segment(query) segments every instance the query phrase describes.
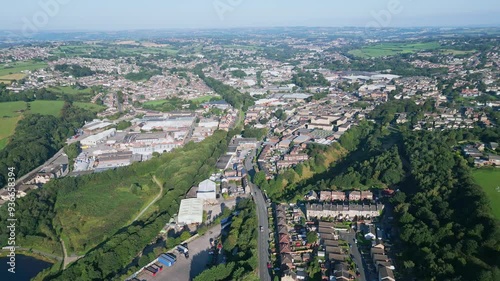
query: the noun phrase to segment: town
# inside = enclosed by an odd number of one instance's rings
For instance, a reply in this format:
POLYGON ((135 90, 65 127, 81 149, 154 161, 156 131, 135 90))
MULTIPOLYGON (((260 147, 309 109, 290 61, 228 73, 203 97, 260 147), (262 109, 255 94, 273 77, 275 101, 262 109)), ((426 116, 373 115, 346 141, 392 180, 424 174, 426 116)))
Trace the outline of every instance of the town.
MULTIPOLYGON (((281 37, 245 29, 246 36, 215 37, 208 41, 196 36, 168 37, 134 41, 104 38, 74 41, 51 41, 0 48, 0 122, 11 125, 0 133, 0 149, 15 151, 24 138, 15 126, 25 126, 23 118, 46 116, 66 123, 66 113, 92 116, 71 121, 50 147, 32 154, 49 156, 23 161, 28 164, 16 180, 17 200, 46 200, 39 192, 52 192, 51 224, 23 234, 23 248, 35 249, 56 259, 67 274, 73 274, 102 242, 125 229, 133 234, 138 226, 147 230, 149 235, 135 236, 148 241, 133 248, 133 258, 124 258, 120 267, 101 274, 101 279, 116 277, 121 280, 200 280, 216 274, 226 276, 216 280, 329 280, 394 281, 417 275, 414 261, 402 260, 400 236, 405 234, 403 225, 421 217, 439 226, 435 215, 421 214, 446 208, 422 205, 425 210, 413 215, 406 184, 422 180, 414 171, 422 166, 404 156, 431 157, 429 152, 418 152, 410 136, 441 133, 446 136, 446 158, 457 162, 450 170, 456 172, 461 166, 496 173, 500 163, 498 141, 500 66, 498 31, 490 37, 469 37, 460 30, 434 30, 436 37, 397 31, 404 40, 350 38, 349 33, 341 30, 334 36, 321 35, 317 29, 307 29, 281 37), (106 200, 121 213, 114 214, 94 206, 106 200), (47 246, 38 249, 35 241, 45 241, 47 246), (91 181, 97 179, 106 183, 104 187, 91 181), (210 151, 197 151, 210 146, 210 151), (404 215, 408 222, 399 222, 404 215)), ((10 152, 0 166, 17 165, 17 154, 10 152)), ((0 206, 11 200, 7 189, 0 191, 0 206)), ((442 188, 438 185, 425 194, 435 194, 442 188)), ((63 278, 53 272, 43 272, 55 278, 63 278)))

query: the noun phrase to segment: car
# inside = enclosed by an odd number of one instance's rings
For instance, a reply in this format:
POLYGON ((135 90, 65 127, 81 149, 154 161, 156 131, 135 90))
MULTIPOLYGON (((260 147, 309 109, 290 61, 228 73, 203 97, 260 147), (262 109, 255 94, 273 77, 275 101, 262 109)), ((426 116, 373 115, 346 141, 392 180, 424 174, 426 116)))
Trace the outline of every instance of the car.
POLYGON ((187 251, 184 255, 187 260, 189 258, 189 254, 187 251))
POLYGON ((260 231, 263 232, 263 226, 260 226, 260 231))
POLYGON ((360 272, 358 271, 356 271, 356 276, 359 277, 360 276, 360 272))
POLYGON ((273 267, 272 266, 271 262, 267 262, 267 266, 269 269, 273 267))

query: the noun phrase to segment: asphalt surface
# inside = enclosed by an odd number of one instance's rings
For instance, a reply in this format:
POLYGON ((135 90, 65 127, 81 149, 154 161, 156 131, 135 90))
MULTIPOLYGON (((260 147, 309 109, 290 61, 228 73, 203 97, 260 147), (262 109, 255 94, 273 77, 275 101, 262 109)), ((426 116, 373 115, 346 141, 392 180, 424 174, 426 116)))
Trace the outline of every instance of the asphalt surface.
POLYGON ((177 262, 171 267, 166 267, 154 277, 144 272, 137 277, 141 280, 154 281, 152 280, 175 281, 189 281, 206 269, 209 258, 210 238, 215 239, 221 234, 221 225, 219 224, 206 232, 206 234, 188 243, 189 255, 191 256, 187 259, 181 254, 174 252, 172 253, 177 256, 177 262))
MULTIPOLYGON (((248 182, 249 186, 250 186, 253 198, 256 204, 257 215, 259 227, 258 232, 258 247, 259 269, 259 276, 261 281, 270 281, 271 279, 269 271, 267 264, 269 261, 269 242, 268 244, 269 233, 268 220, 267 203, 265 199, 261 190, 256 186, 249 181, 248 182), (260 226, 262 226, 263 230, 261 233, 260 226)), ((250 175, 255 172, 252 162, 253 157, 255 156, 256 150, 252 150, 249 154, 245 160, 245 167, 250 175)))
POLYGON ((364 281, 370 281, 375 280, 372 278, 375 278, 376 280, 376 276, 371 276, 369 271, 367 270, 367 266, 365 261, 362 257, 357 243, 354 241, 356 233, 351 228, 348 233, 342 232, 340 232, 340 238, 346 241, 351 245, 350 248, 350 254, 352 254, 354 262, 356 263, 358 270, 360 274, 359 280, 364 281))

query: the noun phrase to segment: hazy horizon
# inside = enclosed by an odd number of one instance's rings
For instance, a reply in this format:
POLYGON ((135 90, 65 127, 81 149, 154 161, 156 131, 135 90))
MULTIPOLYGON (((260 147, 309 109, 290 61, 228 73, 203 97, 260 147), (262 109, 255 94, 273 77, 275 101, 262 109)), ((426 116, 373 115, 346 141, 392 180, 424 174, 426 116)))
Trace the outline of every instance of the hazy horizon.
POLYGON ((275 0, 266 2, 262 0, 212 0, 208 1, 196 0, 180 2, 153 0, 139 2, 127 0, 111 0, 104 2, 93 0, 82 2, 71 0, 27 0, 15 2, 4 3, 5 13, 0 20, 0 30, 70 31, 110 31, 143 30, 196 29, 263 28, 282 27, 367 27, 396 28, 421 27, 500 27, 500 2, 495 0, 461 1, 443 0, 439 2, 428 0, 413 1, 409 0, 378 0, 370 1, 356 0, 340 4, 333 1, 319 0, 314 5, 303 1, 293 1, 275 0))

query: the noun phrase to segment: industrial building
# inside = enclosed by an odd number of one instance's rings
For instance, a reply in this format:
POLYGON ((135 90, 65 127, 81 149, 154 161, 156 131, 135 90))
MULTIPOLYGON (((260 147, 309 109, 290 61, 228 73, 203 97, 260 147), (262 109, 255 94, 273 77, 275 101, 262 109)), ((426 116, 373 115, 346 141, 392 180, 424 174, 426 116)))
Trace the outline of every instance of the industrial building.
POLYGON ((203 208, 204 200, 200 198, 192 198, 186 199, 181 200, 179 209, 177 222, 180 224, 189 224, 202 223, 203 219, 203 208))
POLYGON ((216 183, 208 179, 199 184, 197 195, 197 198, 208 200, 215 200, 216 198, 216 183))
POLYGON ((116 133, 116 129, 114 128, 107 130, 94 135, 92 135, 80 141, 81 145, 84 146, 94 146, 104 141, 110 137, 114 136, 116 133))

